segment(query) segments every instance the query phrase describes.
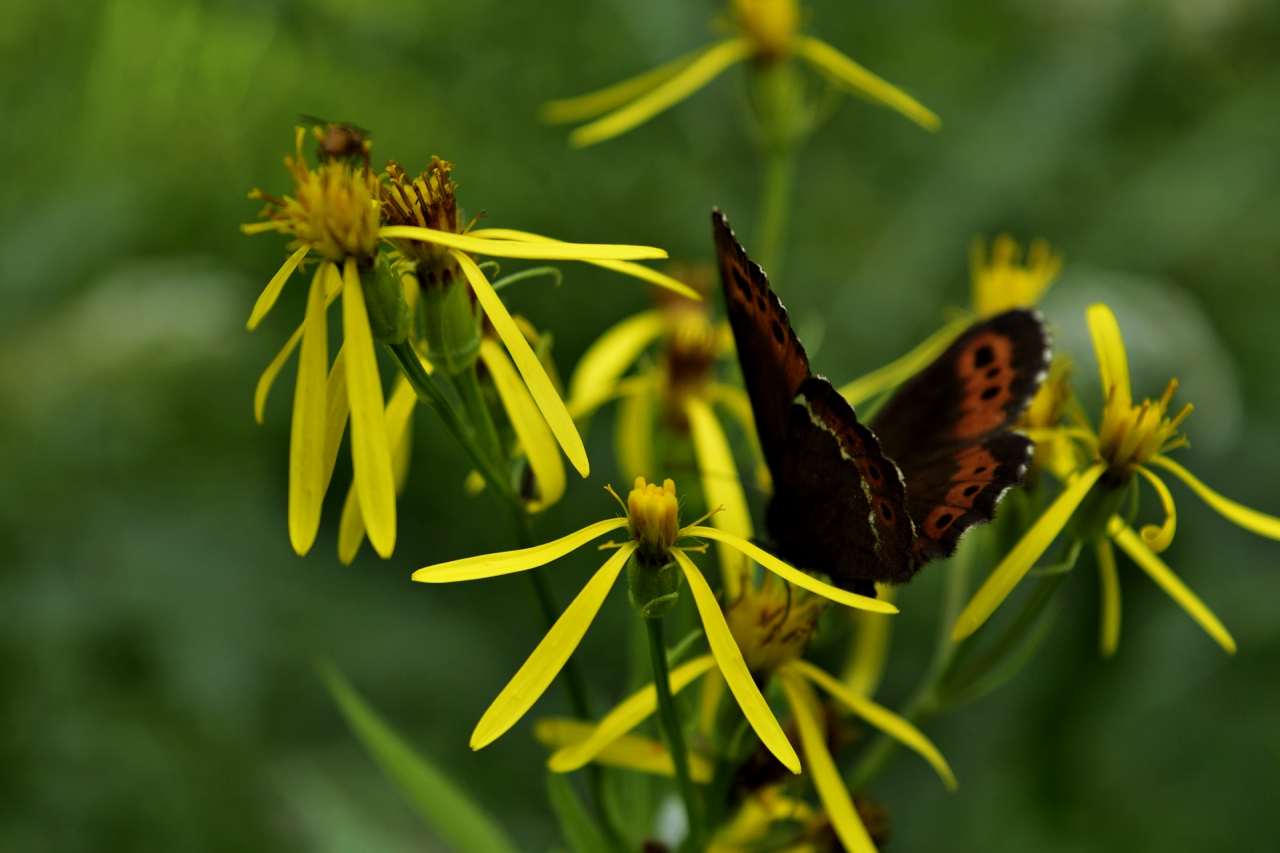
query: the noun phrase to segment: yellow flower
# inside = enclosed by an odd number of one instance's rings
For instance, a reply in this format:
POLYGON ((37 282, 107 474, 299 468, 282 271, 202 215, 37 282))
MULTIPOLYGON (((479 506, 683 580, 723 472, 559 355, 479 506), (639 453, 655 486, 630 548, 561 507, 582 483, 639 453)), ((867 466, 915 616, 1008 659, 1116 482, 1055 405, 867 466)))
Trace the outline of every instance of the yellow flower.
MULTIPOLYGON (((773 844, 779 844, 779 826, 783 825, 788 833, 781 847, 769 847, 788 853, 838 853, 852 849, 844 845, 836 832, 829 815, 823 809, 815 809, 806 803, 786 796, 781 784, 758 789, 747 796, 734 816, 720 829, 707 849, 707 853, 752 853, 761 849, 761 843, 767 839, 773 844)), ((869 798, 860 796, 853 799, 858 818, 863 823, 873 844, 879 845, 888 840, 887 811, 869 798)))
MULTIPOLYGON (((706 298, 697 301, 666 291, 657 291, 658 307, 627 319, 608 330, 585 352, 570 379, 568 406, 574 418, 581 421, 610 400, 621 398, 615 421, 617 453, 624 476, 632 477, 654 470, 654 406, 660 402, 662 422, 676 435, 688 435, 692 442, 707 508, 720 507, 710 524, 748 540, 754 536, 750 513, 732 451, 720 419, 727 414, 755 446, 755 426, 750 402, 743 389, 714 380, 716 360, 733 357, 732 333, 724 322, 713 323, 706 298), (627 377, 655 342, 662 346, 654 369, 643 368, 627 377)), ((748 564, 738 551, 722 545, 717 550, 727 597, 737 597, 748 564)), ((711 272, 695 267, 672 270, 691 290, 704 297, 710 288, 711 272)), ((762 456, 756 447, 754 455, 758 461, 762 456)))
MULTIPOLYGON (((674 487, 668 480, 660 490, 649 486, 640 478, 629 502, 641 516, 603 520, 555 541, 531 548, 463 559, 419 569, 412 579, 432 583, 452 582, 491 577, 532 569, 549 563, 607 533, 626 527, 637 532, 641 539, 629 538, 602 566, 563 613, 532 654, 483 715, 470 739, 473 750, 486 746, 513 726, 545 691, 579 643, 624 566, 641 549, 656 549, 662 542, 698 537, 727 543, 793 584, 849 606, 887 613, 897 612, 892 605, 837 589, 799 571, 731 533, 697 524, 672 529, 671 502, 675 500, 674 487)), ((704 577, 682 548, 674 543, 661 552, 640 553, 646 565, 654 567, 674 561, 688 583, 712 651, 706 666, 717 665, 746 717, 767 747, 788 767, 798 772, 799 760, 750 675, 714 595, 704 577)))
MULTIPOLYGON (((940 752, 913 724, 854 690, 801 657, 828 601, 811 591, 796 587, 773 575, 767 575, 760 586, 749 585, 723 616, 746 667, 757 684, 776 676, 799 733, 804 770, 809 774, 834 830, 848 851, 871 851, 875 849, 830 754, 824 729, 824 714, 813 687, 819 687, 843 707, 922 755, 935 769, 949 789, 957 787, 954 775, 940 752)), ((620 703, 595 726, 579 725, 572 731, 562 728, 554 739, 544 736, 543 741, 558 748, 547 764, 554 772, 571 772, 594 760, 669 775, 670 757, 660 744, 633 742, 617 748, 619 738, 635 738, 627 733, 656 712, 657 694, 652 683, 620 703)), ((713 715, 724 685, 713 671, 716 658, 706 654, 673 669, 669 680, 673 695, 704 674, 717 687, 703 692, 705 714, 713 715)), ((694 762, 707 760, 693 752, 694 762)))
POLYGON ((1060 480, 1066 480, 1082 463, 1081 453, 1071 439, 1059 429, 1068 405, 1074 399, 1071 385, 1072 365, 1067 356, 1055 355, 1047 377, 1016 427, 1036 438, 1032 467, 1050 471, 1060 480))
POLYGON ((268 390, 289 356, 301 345, 291 433, 289 521, 290 538, 296 553, 305 554, 314 541, 333 463, 326 463, 326 448, 341 437, 349 409, 356 492, 362 524, 380 557, 393 553, 396 536, 396 480, 374 345, 376 331, 395 326, 397 306, 404 308, 399 280, 406 262, 414 269, 460 272, 505 347, 558 444, 584 478, 590 470, 584 446, 548 374, 471 254, 523 259, 584 260, 684 292, 685 286, 631 261, 665 257, 663 250, 641 246, 568 244, 520 231, 459 232, 447 162, 433 161, 432 172, 413 182, 393 163, 387 188, 367 169, 358 169, 342 158, 332 158, 312 170, 302 152, 305 128, 296 131, 296 156, 284 160, 295 182, 295 196, 276 199, 257 189, 250 196, 267 200, 266 221, 241 227, 248 234, 272 231, 294 235, 293 252, 260 295, 247 325, 255 329, 276 302, 287 280, 313 250, 323 257, 312 282, 304 321, 262 375, 255 396, 255 417, 261 422, 268 390), (326 309, 339 294, 343 296, 344 380, 349 407, 329 398, 327 385, 337 386, 336 377, 329 377, 326 309), (399 269, 377 255, 379 241, 393 241, 403 258, 399 269), (390 309, 380 297, 368 303, 365 293, 390 297, 390 309), (334 418, 328 410, 342 413, 334 437, 334 418))
POLYGON ((733 65, 749 60, 763 68, 794 58, 803 60, 834 86, 849 93, 890 107, 931 131, 941 126, 937 116, 904 92, 875 75, 823 41, 799 33, 800 13, 797 0, 733 0, 731 11, 733 34, 641 75, 588 95, 546 103, 541 114, 548 123, 572 123, 604 116, 571 132, 570 143, 580 148, 627 132, 692 95, 733 65))
POLYGON ((1124 344, 1115 316, 1105 304, 1094 304, 1086 312, 1106 397, 1100 427, 1096 432, 1083 420, 1074 426, 1031 433, 1035 439, 1065 437, 1079 444, 1083 461, 1066 477, 1063 491, 996 568, 959 617, 952 636, 959 642, 984 622, 1073 518, 1075 537, 1096 547, 1102 588, 1101 653, 1113 655, 1118 641, 1120 620, 1119 587, 1112 542, 1117 545, 1227 651, 1234 654, 1235 642, 1211 610, 1156 556, 1173 542, 1177 516, 1171 492, 1152 468, 1160 468, 1178 477, 1216 511, 1243 528, 1273 539, 1280 539, 1280 519, 1253 510, 1217 494, 1166 454, 1187 442, 1177 429, 1192 409, 1187 404, 1172 418, 1168 412, 1177 381, 1171 383, 1161 398, 1134 405, 1124 344), (1162 525, 1145 525, 1138 534, 1119 513, 1137 475, 1154 487, 1166 515, 1162 525))
POLYGON ((970 249, 970 265, 972 300, 971 310, 949 322, 906 355, 841 387, 839 391, 851 405, 856 406, 896 387, 936 359, 955 339, 975 322, 1015 308, 1034 308, 1055 279, 1062 266, 1062 254, 1052 252, 1047 242, 1040 238, 1032 242, 1025 265, 1021 263, 1019 246, 1008 234, 1001 234, 993 242, 990 257, 986 255, 985 243, 981 237, 975 238, 970 249))

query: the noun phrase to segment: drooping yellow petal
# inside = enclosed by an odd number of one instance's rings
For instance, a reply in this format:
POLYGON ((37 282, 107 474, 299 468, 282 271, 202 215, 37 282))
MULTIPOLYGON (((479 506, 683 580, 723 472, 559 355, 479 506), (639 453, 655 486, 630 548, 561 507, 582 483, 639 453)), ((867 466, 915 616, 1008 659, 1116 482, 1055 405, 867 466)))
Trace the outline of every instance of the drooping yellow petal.
POLYGON ((849 592, 825 583, 790 566, 775 556, 764 551, 750 542, 727 531, 703 526, 691 526, 681 530, 680 538, 689 537, 707 538, 728 544, 790 583, 847 606, 879 613, 898 613, 898 609, 891 603, 849 592))
POLYGON ((755 485, 766 493, 772 493, 772 480, 759 443, 752 406, 748 395, 744 389, 718 382, 710 382, 706 387, 705 396, 711 403, 721 405, 732 419, 736 421, 747 438, 755 464, 753 475, 755 485))
POLYGON ((1176 527, 1176 508, 1172 496, 1163 481, 1145 467, 1140 466, 1136 469, 1156 489, 1166 516, 1163 525, 1145 525, 1140 532, 1142 539, 1153 552, 1160 553, 1167 549, 1174 538, 1176 527))
POLYGON ((813 37, 798 36, 795 41, 795 51, 827 74, 829 78, 853 94, 878 102, 900 113, 928 130, 935 131, 940 128, 941 122, 937 115, 900 89, 867 70, 833 47, 813 37))
POLYGON ((263 291, 256 302, 246 326, 250 330, 254 330, 260 322, 272 308, 288 279, 308 252, 310 246, 303 246, 297 250, 288 258, 263 291))
POLYGON ((1108 531, 1118 546, 1141 568, 1216 641, 1230 654, 1234 654, 1237 648, 1234 639, 1208 607, 1147 547, 1140 537, 1117 516, 1113 516, 1108 531))
POLYGON ((672 550, 683 571, 696 604, 711 651, 730 689, 748 721, 764 745, 785 766, 796 774, 801 772, 799 759, 747 668, 741 652, 731 633, 719 604, 701 572, 681 549, 672 550))
POLYGON ((904 356, 841 387, 838 391, 851 405, 855 407, 877 395, 901 384, 936 359, 974 321, 969 316, 951 321, 904 356))
POLYGON ((305 555, 313 544, 319 525, 325 485, 324 457, 327 410, 326 391, 328 376, 328 345, 324 295, 327 264, 321 264, 313 278, 308 297, 295 391, 290 441, 288 518, 291 544, 299 555, 305 555))
POLYGON ((1112 393, 1111 388, 1115 388, 1115 396, 1111 404, 1119 408, 1127 409, 1132 406, 1132 397, 1126 350, 1116 318, 1110 308, 1101 302, 1087 307, 1086 316, 1099 366, 1102 389, 1104 397, 1112 393))
MULTIPOLYGON (((857 610, 853 615, 856 627, 851 653, 840 680, 852 691, 868 698, 873 697, 880 683, 888 653, 893 621, 885 615, 857 610)), ((877 584, 878 599, 892 603, 896 595, 896 588, 881 584, 877 584)))
POLYGON ((487 337, 482 340, 480 355, 490 374, 538 484, 541 497, 533 511, 539 511, 557 502, 564 493, 566 482, 559 449, 554 437, 521 379, 500 345, 492 339, 487 337))
POLYGON ((1112 543, 1105 539, 1096 544, 1096 551, 1100 584, 1100 616, 1099 649, 1102 658, 1109 658, 1113 656, 1118 646, 1121 623, 1121 595, 1117 568, 1112 543))
POLYGON ((1065 526, 1078 506, 1106 468, 1105 464, 1099 463, 1084 471, 1061 492, 1055 500, 997 566, 960 615, 952 633, 953 641, 959 642, 979 628, 1008 595, 1065 526))
POLYGON ((411 576, 414 581, 433 583, 453 582, 493 577, 526 570, 547 564, 607 533, 628 526, 628 520, 624 517, 601 521, 554 541, 529 548, 460 559, 419 569, 411 576))
POLYGON ((654 477, 653 441, 654 419, 654 388, 652 375, 646 375, 637 382, 629 394, 623 397, 615 415, 615 448, 618 465, 626 482, 632 482, 638 477, 654 477))
MULTIPOLYGON (((594 758, 595 763, 670 777, 675 775, 674 762, 666 747, 658 740, 630 734, 621 736, 603 748, 594 758)), ((536 721, 534 728, 534 735, 544 746, 558 748, 576 745, 590 736, 596 728, 595 724, 584 720, 565 718, 546 718, 536 721)), ((710 761, 691 750, 688 754, 690 775, 695 782, 705 784, 711 781, 714 769, 710 761)))
MULTIPOLYGON (((697 301, 701 301, 702 297, 697 291, 675 278, 645 266, 627 261, 603 260, 595 260, 587 258, 572 258, 603 268, 644 280, 697 301)), ((481 229, 469 233, 469 235, 490 239, 530 242, 534 243, 567 245, 560 241, 537 234, 511 229, 481 229)))
POLYGON ((611 396, 620 378, 630 368, 649 345, 661 335, 667 325, 665 319, 659 311, 645 311, 626 319, 612 327, 597 339, 581 357, 570 380, 568 407, 579 418, 591 412, 611 396))
POLYGON ((585 479, 589 473, 589 465, 585 449, 578 431, 563 402, 539 360, 484 274, 470 257, 456 250, 449 251, 466 274, 479 303, 508 350, 528 389, 552 432, 571 463, 585 479))
MULTIPOLYGON (((262 374, 255 390, 254 405, 255 421, 260 424, 263 422, 265 403, 270 390, 279 372, 302 338, 305 327, 305 318, 262 374)), ((326 262, 321 264, 320 270, 327 270, 328 283, 326 289, 325 306, 330 305, 341 291, 341 276, 332 265, 326 262)))
POLYGON ((382 239, 404 239, 422 241, 473 254, 515 259, 550 260, 593 260, 626 261, 667 258, 667 252, 659 248, 621 244, 586 244, 552 241, 546 243, 483 238, 470 234, 460 234, 416 226, 384 226, 378 231, 382 239))
POLYGON ((539 111, 539 116, 542 121, 549 124, 573 123, 586 120, 613 110, 650 91, 657 86, 665 82, 689 65, 695 58, 709 48, 704 46, 651 70, 597 91, 576 97, 556 100, 545 103, 539 111))
POLYGON ((330 369, 326 387, 326 402, 327 408, 324 443, 323 492, 327 494, 349 414, 349 403, 347 394, 344 345, 339 350, 330 369))
POLYGON ((376 552, 386 560, 393 553, 396 539, 396 503, 394 475, 385 421, 384 400, 368 315, 355 260, 348 258, 343 273, 343 317, 351 427, 351 450, 362 518, 368 537, 376 552))
POLYGON ((721 42, 703 52, 667 80, 627 105, 592 123, 578 128, 570 134, 569 142, 576 147, 585 147, 619 135, 643 123, 693 94, 729 67, 747 58, 751 53, 750 42, 741 38, 732 38, 721 42))
POLYGON ((798 659, 785 665, 787 670, 810 680, 867 722, 919 754, 932 766, 949 790, 956 790, 958 783, 948 763, 933 743, 912 723, 879 704, 852 690, 829 674, 803 659, 798 659))
POLYGON ((831 825, 844 848, 850 853, 876 853, 876 849, 860 818, 827 746, 825 733, 819 720, 820 708, 811 688, 797 677, 781 674, 779 679, 792 711, 799 732, 807 770, 822 802, 831 825))
POLYGON ((1178 463, 1165 455, 1157 455, 1151 458, 1150 463, 1164 468, 1174 474, 1191 488, 1197 495, 1219 513, 1234 523, 1254 533, 1273 539, 1280 539, 1280 519, 1244 506, 1217 493, 1208 487, 1190 472, 1178 463))
MULTIPOLYGON (((397 496, 403 491, 407 476, 409 449, 411 445, 411 420, 417 397, 413 387, 402 374, 398 374, 394 391, 386 406, 385 421, 389 444, 391 448, 395 489, 397 496)), ((354 559, 366 533, 359 504, 358 485, 354 479, 349 488, 340 523, 338 541, 339 561, 348 566, 354 559)))
MULTIPOLYGON (((720 424, 710 406, 700 398, 691 395, 686 398, 685 408, 708 512, 720 507, 722 509, 710 518, 711 524, 744 540, 748 540, 754 536, 749 508, 741 485, 733 455, 720 424)), ((746 555, 725 543, 719 543, 717 550, 727 600, 731 602, 741 594, 750 565, 746 555)))
MULTIPOLYGON (((548 767, 555 772, 567 772, 580 768, 595 759, 603 749, 655 713, 657 700, 655 688, 652 683, 626 698, 614 708, 582 739, 557 751, 548 761, 548 767)), ((714 668, 716 663, 714 656, 707 654, 682 664, 670 672, 669 681, 671 692, 677 694, 696 679, 714 668)))
POLYGON ((470 745, 474 751, 482 748, 503 734, 523 716, 552 682, 581 640, 634 549, 636 543, 628 542, 612 555, 583 588, 562 614, 517 673, 485 712, 471 736, 470 745))

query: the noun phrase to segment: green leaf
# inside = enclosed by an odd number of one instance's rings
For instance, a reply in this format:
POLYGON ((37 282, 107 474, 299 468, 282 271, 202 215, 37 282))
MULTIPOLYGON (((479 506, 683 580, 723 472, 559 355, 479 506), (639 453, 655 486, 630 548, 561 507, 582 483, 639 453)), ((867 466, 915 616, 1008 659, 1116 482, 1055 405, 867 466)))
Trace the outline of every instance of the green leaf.
POLYGON ((317 669, 352 730, 389 779, 428 825, 456 853, 517 853, 517 849, 499 825, 450 778, 415 750, 360 697, 333 664, 321 660, 317 669))
POLYGON ((547 785, 550 802, 560 824, 561 830, 573 853, 614 853, 599 827, 586 811, 567 776, 562 774, 548 773, 547 785))

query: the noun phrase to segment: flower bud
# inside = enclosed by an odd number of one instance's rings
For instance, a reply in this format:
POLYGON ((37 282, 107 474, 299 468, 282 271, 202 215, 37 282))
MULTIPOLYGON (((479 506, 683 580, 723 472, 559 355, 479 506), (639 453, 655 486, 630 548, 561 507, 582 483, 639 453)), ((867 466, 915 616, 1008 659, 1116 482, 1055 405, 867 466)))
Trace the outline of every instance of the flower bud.
POLYGON ((405 299, 404 286, 385 253, 380 253, 371 269, 362 271, 360 276, 373 338, 380 343, 397 344, 403 342, 408 336, 412 321, 412 312, 405 299))
POLYGON ((639 476, 627 500, 631 538, 639 545, 627 565, 629 602, 642 618, 659 618, 672 609, 677 601, 682 575, 671 553, 678 540, 679 524, 679 508, 674 482, 667 478, 662 486, 647 483, 639 476))

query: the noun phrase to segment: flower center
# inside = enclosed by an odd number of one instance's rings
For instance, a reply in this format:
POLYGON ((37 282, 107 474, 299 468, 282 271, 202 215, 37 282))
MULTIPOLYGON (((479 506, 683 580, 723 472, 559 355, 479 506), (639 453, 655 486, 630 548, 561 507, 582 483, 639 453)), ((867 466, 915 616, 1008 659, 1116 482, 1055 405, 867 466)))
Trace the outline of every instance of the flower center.
MULTIPOLYGON (((388 183, 382 187, 382 213, 387 225, 422 227, 452 233, 461 233, 455 192, 457 185, 449 177, 454 164, 433 156, 430 166, 416 178, 411 179, 399 164, 393 161, 388 162, 388 183)), ((447 283, 456 277, 457 269, 446 248, 432 243, 406 239, 393 241, 405 256, 419 262, 419 277, 424 286, 447 283)))
POLYGON ((796 0, 733 0, 733 16, 746 37, 753 43, 756 60, 764 64, 771 64, 789 53, 799 23, 799 7, 796 0))
POLYGON ((646 482, 643 477, 638 477, 627 499, 630 535, 639 545, 637 551, 647 560, 652 561, 657 558, 666 561, 666 552, 677 543, 679 527, 679 507, 673 479, 666 479, 662 486, 646 482))
POLYGON ((800 656, 817 629, 818 620, 825 608, 826 599, 793 587, 767 574, 760 588, 745 591, 726 612, 726 620, 750 670, 759 675, 771 673, 784 663, 800 656))
POLYGON ((1062 266, 1062 255, 1051 252, 1049 245, 1043 240, 1034 240, 1028 249, 1025 265, 1021 262, 1021 251, 1017 243, 1008 234, 1001 234, 993 241, 989 257, 980 238, 972 244, 970 262, 973 293, 973 308, 978 317, 988 317, 1011 309, 1034 307, 1056 277, 1062 266))
POLYGON ((1121 400, 1114 385, 1109 391, 1099 432, 1099 457, 1110 465, 1110 476, 1128 481, 1137 467, 1143 465, 1155 455, 1188 444, 1185 438, 1176 429, 1194 408, 1189 403, 1173 418, 1168 417, 1168 408, 1178 383, 1172 379, 1163 396, 1158 401, 1144 400, 1140 406, 1127 405, 1125 400, 1121 400))

